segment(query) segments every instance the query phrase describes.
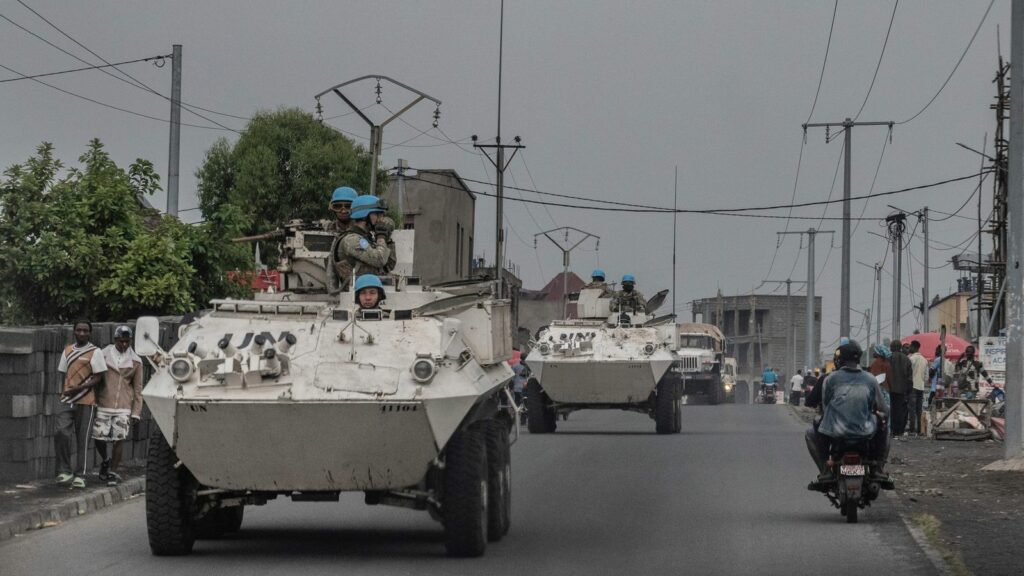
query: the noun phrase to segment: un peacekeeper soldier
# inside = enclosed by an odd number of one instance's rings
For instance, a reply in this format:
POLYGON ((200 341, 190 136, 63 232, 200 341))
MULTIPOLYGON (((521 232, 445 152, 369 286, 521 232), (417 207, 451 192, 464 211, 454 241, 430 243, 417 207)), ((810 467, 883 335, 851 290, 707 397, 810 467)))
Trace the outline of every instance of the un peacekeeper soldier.
POLYGON ((326 225, 326 230, 339 235, 347 230, 351 227, 351 204, 358 197, 358 193, 352 188, 347 186, 336 188, 333 193, 329 205, 329 210, 336 216, 326 225))
POLYGON ((602 289, 602 296, 606 295, 609 292, 605 280, 605 274, 603 269, 598 268, 593 271, 591 277, 591 282, 590 282, 583 286, 583 289, 602 289))
POLYGON ((625 274, 622 279, 622 290, 616 294, 612 304, 612 310, 620 312, 629 311, 636 313, 645 311, 646 301, 642 294, 637 290, 635 290, 635 277, 631 274, 625 274))
POLYGON ((377 198, 369 195, 363 195, 356 198, 351 205, 351 227, 340 235, 333 245, 331 252, 331 265, 334 272, 330 277, 329 292, 334 293, 348 288, 353 277, 367 273, 382 275, 386 273, 386 266, 392 251, 387 244, 387 239, 384 234, 372 235, 371 230, 377 223, 383 211, 379 206, 377 198))
POLYGON ((361 310, 379 309, 382 302, 387 299, 383 284, 378 276, 371 274, 365 274, 358 277, 355 282, 354 288, 355 296, 354 295, 355 302, 361 310))

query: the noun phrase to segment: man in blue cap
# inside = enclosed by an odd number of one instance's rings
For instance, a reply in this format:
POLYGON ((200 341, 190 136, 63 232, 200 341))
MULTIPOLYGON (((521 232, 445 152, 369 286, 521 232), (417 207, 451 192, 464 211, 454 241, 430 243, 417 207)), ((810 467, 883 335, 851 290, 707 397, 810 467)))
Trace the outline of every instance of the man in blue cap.
POLYGON ((609 292, 605 279, 605 273, 603 269, 597 268, 592 273, 590 282, 584 285, 582 289, 598 289, 602 290, 602 297, 609 292))
POLYGON ((388 263, 393 251, 389 246, 387 235, 382 233, 373 234, 373 229, 378 223, 384 212, 375 196, 364 195, 356 198, 351 205, 351 227, 340 235, 331 248, 331 264, 334 274, 329 286, 329 292, 334 293, 340 290, 346 290, 351 284, 354 277, 364 274, 382 275, 386 273, 388 263))
POLYGON ((329 205, 329 210, 336 216, 326 225, 326 230, 340 235, 351 227, 351 204, 358 197, 358 193, 351 187, 344 186, 335 189, 332 195, 329 205))
POLYGON ((635 277, 631 274, 625 274, 622 279, 622 290, 616 294, 615 298, 612 303, 612 311, 623 312, 644 313, 646 310, 646 301, 643 295, 639 291, 635 289, 635 277))

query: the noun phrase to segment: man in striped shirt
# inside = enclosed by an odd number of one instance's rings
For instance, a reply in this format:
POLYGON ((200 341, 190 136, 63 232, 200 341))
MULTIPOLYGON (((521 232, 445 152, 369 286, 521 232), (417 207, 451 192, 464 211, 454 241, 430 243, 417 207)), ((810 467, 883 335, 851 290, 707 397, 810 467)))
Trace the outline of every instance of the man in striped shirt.
POLYGON ((88 462, 88 449, 89 433, 94 415, 95 396, 93 388, 101 382, 107 369, 102 352, 90 342, 92 326, 88 321, 79 321, 74 326, 75 343, 67 346, 61 356, 58 369, 65 376, 56 417, 55 450, 57 461, 57 484, 69 484, 74 488, 84 488, 88 462), (76 465, 72 469, 71 454, 73 449, 77 452, 76 465))

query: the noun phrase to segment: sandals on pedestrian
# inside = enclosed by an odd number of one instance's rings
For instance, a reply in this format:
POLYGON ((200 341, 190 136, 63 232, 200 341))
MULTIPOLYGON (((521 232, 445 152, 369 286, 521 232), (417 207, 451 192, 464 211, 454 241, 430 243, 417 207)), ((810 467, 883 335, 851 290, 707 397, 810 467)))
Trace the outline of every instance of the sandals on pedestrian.
POLYGON ((59 485, 63 485, 71 483, 74 478, 74 475, 69 473, 62 473, 57 476, 56 483, 59 485))
POLYGON ((108 472, 106 480, 107 486, 117 486, 121 483, 122 479, 116 472, 108 472))
POLYGON ((71 484, 71 488, 86 488, 86 483, 84 477, 76 476, 73 480, 71 484))

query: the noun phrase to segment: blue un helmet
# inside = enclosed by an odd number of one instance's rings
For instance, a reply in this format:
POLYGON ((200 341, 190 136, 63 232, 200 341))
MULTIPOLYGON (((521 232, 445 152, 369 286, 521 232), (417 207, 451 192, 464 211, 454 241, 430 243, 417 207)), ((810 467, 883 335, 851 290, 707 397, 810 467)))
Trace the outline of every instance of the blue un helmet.
POLYGON ((371 213, 382 213, 384 212, 380 205, 378 198, 372 195, 361 195, 352 201, 351 210, 351 217, 354 221, 368 218, 371 213))
POLYGON ((605 273, 603 269, 598 268, 593 270, 591 277, 593 279, 598 279, 603 282, 606 277, 605 273))
POLYGON ((354 286, 354 297, 357 305, 359 293, 364 289, 373 287, 378 289, 380 298, 378 304, 386 299, 386 296, 383 284, 379 277, 373 274, 364 274, 357 277, 354 286))
POLYGON ((331 199, 331 203, 340 202, 354 202, 359 195, 357 191, 350 187, 345 186, 334 189, 331 199))
POLYGON ((635 283, 635 279, 634 275, 630 274, 625 274, 622 278, 623 283, 627 282, 631 282, 635 283))

